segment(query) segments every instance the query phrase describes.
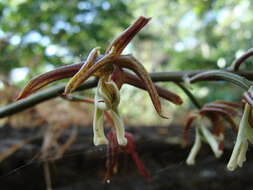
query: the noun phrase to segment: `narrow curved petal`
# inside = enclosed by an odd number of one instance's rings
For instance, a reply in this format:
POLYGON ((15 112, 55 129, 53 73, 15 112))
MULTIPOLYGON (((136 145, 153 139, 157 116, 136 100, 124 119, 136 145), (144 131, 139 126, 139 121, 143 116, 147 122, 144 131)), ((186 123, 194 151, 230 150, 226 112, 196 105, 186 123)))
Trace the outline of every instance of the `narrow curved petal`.
POLYGON ((211 113, 215 113, 220 114, 223 118, 225 120, 231 125, 231 127, 235 133, 236 133, 238 129, 237 130, 237 126, 236 124, 232 118, 234 116, 231 116, 230 112, 228 112, 218 108, 204 108, 199 112, 202 114, 211 113))
MULTIPOLYGON (((17 100, 22 99, 30 95, 38 90, 43 87, 55 81, 67 78, 73 77, 80 69, 84 63, 85 62, 80 62, 82 63, 73 64, 60 67, 57 68, 53 70, 39 75, 32 78, 20 93, 16 99, 17 100)), ((98 56, 96 60, 98 61, 104 57, 102 56, 98 56)))
POLYGON ((111 54, 107 54, 100 58, 91 66, 89 66, 89 68, 86 66, 84 66, 84 72, 82 72, 82 76, 79 80, 78 83, 82 83, 86 81, 90 76, 97 74, 99 76, 103 76, 107 74, 109 74, 113 71, 113 67, 112 64, 115 58, 116 60, 117 58, 111 54))
POLYGON ((99 47, 93 49, 92 50, 88 56, 85 62, 80 69, 70 80, 67 84, 65 90, 64 94, 68 94, 72 92, 76 89, 82 84, 83 80, 83 76, 85 76, 85 74, 89 69, 95 63, 96 59, 96 58, 99 54, 99 47))
POLYGON ((195 136, 196 134, 194 144, 187 158, 186 163, 189 165, 194 165, 195 163, 195 161, 197 154, 199 151, 201 147, 201 138, 197 128, 195 130, 195 136))
POLYGON ((232 116, 239 116, 238 113, 239 112, 233 112, 229 110, 220 108, 218 107, 205 107, 201 109, 200 113, 211 112, 217 112, 225 114, 232 116))
POLYGON ((216 108, 221 109, 229 113, 234 116, 239 116, 240 114, 238 110, 235 109, 237 108, 230 106, 229 106, 225 104, 219 104, 214 102, 214 103, 205 104, 204 108, 216 108))
POLYGON ((208 143, 210 146, 216 157, 220 157, 222 155, 223 151, 221 149, 220 151, 218 140, 217 142, 217 138, 216 140, 215 137, 205 126, 201 126, 200 129, 205 139, 208 143))
POLYGON ((120 55, 124 49, 137 33, 148 23, 151 18, 146 18, 142 16, 141 16, 131 25, 119 36, 116 39, 112 41, 110 45, 107 47, 106 54, 111 53, 112 50, 115 55, 120 55))
POLYGON ((192 124, 196 118, 198 116, 194 115, 192 115, 188 117, 184 126, 183 133, 183 146, 184 148, 187 144, 188 146, 189 140, 189 130, 192 125, 192 124))
POLYGON ((20 93, 16 99, 17 100, 22 99, 30 95, 38 90, 43 87, 55 81, 74 76, 78 70, 79 70, 83 63, 79 63, 77 64, 73 64, 65 66, 60 67, 53 70, 39 75, 32 78, 20 93))
POLYGON ((240 108, 243 107, 243 104, 239 102, 232 102, 220 100, 215 101, 213 103, 217 104, 221 104, 236 108, 240 108))
MULTIPOLYGON (((183 100, 176 94, 170 91, 155 84, 155 87, 157 91, 159 96, 177 105, 181 105, 183 102, 183 100)), ((146 90, 146 89, 142 81, 137 76, 125 71, 123 72, 124 76, 124 82, 141 89, 146 90)))
POLYGON ((126 146, 128 141, 127 140, 126 136, 125 138, 125 133, 124 124, 121 117, 119 116, 117 112, 113 110, 109 110, 109 112, 113 120, 115 128, 117 141, 119 145, 124 146, 126 146))
POLYGON ((150 96, 154 106, 157 112, 161 117, 166 118, 168 117, 163 116, 162 113, 161 104, 158 93, 152 80, 149 74, 141 63, 136 60, 133 56, 129 55, 124 55, 119 57, 118 58, 116 63, 116 60, 114 64, 118 65, 121 67, 129 69, 135 72, 140 78, 144 84, 146 89, 148 92, 150 96))

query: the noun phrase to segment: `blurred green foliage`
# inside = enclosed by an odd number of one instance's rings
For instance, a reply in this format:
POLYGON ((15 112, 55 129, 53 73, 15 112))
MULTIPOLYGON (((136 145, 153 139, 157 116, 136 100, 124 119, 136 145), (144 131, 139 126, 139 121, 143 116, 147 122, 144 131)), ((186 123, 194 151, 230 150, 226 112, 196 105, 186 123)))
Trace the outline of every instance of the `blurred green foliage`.
MULTIPOLYGON (((73 0, 69 1, 55 0, 0 0, 0 73, 10 78, 15 78, 11 73, 15 68, 24 67, 29 68, 28 74, 25 80, 36 74, 49 70, 56 66, 78 62, 94 47, 99 46, 103 48, 136 18, 141 15, 150 16, 152 20, 131 44, 126 52, 130 51, 143 62, 149 71, 169 71, 201 69, 214 69, 228 67, 234 59, 251 47, 253 43, 253 17, 252 13, 253 1, 249 0, 232 0, 228 1, 222 0, 137 0, 133 1, 129 0, 73 0)), ((224 82, 215 83, 202 83, 195 85, 194 93, 203 102, 215 99, 238 100, 240 91, 224 82)), ((124 92, 125 99, 122 103, 122 107, 130 107, 130 103, 141 102, 137 111, 121 109, 131 118, 138 111, 147 109, 146 100, 149 96, 136 94, 133 88, 125 87, 124 92)), ((170 84, 164 84, 169 88, 182 93, 177 87, 170 84)), ((252 69, 251 64, 245 63, 241 69, 252 69)), ((141 120, 147 118, 154 119, 154 115, 147 113, 141 120)))
POLYGON ((131 15, 127 6, 123 1, 113 0, 109 1, 95 0, 83 1, 73 0, 69 1, 55 0, 4 0, 0 2, 0 12, 1 16, 0 25, 0 46, 1 58, 0 56, 1 71, 9 73, 11 68, 29 66, 31 74, 40 72, 46 64, 57 66, 58 65, 73 63, 74 60, 80 56, 84 56, 95 46, 105 47, 109 41, 120 31, 128 25, 130 21, 131 15))

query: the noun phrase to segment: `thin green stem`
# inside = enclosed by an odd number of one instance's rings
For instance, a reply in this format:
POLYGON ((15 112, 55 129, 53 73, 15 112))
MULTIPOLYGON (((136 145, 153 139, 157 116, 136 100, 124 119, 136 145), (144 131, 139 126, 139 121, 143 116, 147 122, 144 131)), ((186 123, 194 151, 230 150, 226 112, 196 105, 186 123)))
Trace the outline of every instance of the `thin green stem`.
POLYGON ((188 97, 196 108, 201 109, 201 105, 195 97, 191 92, 191 91, 187 89, 189 88, 187 88, 181 83, 179 83, 175 82, 175 83, 178 87, 182 89, 182 90, 188 97))

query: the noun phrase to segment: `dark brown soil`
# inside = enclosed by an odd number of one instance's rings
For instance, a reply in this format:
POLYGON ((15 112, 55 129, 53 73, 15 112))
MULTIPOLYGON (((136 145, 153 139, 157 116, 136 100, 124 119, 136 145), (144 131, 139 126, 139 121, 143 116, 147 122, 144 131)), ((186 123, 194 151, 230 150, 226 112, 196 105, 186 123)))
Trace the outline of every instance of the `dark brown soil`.
MULTIPOLYGON (((90 128, 82 128, 76 142, 66 154, 59 160, 50 163, 50 167, 54 189, 61 190, 97 189, 110 190, 114 190, 123 189, 130 190, 134 189, 139 190, 145 189, 152 190, 166 189, 175 190, 219 190, 223 189, 236 190, 241 189, 246 190, 253 189, 253 182, 251 178, 253 175, 253 162, 252 164, 253 152, 249 150, 247 156, 247 161, 242 168, 232 172, 227 171, 226 166, 232 150, 233 137, 229 140, 225 147, 224 155, 220 158, 216 159, 207 145, 203 146, 200 153, 197 158, 197 165, 189 167, 185 164, 185 160, 190 149, 190 147, 183 149, 179 143, 179 136, 181 127, 174 126, 169 128, 153 127, 146 128, 144 127, 127 128, 136 136, 136 144, 139 155, 151 173, 152 177, 150 181, 146 181, 143 177, 139 175, 132 160, 126 155, 121 155, 118 174, 114 176, 108 184, 103 184, 102 180, 105 170, 106 147, 93 147, 91 139, 92 132, 90 128)), ((45 181, 43 171, 43 162, 35 158, 40 149, 41 139, 38 139, 25 146, 7 159, 0 163, 0 190, 18 190, 22 189, 29 190, 35 190, 46 189, 45 181)), ((39 127, 35 130, 27 129, 17 130, 6 126, 0 129, 0 151, 2 151, 10 145, 21 139, 37 134, 39 127)), ((232 136, 231 134, 226 136, 232 136)))

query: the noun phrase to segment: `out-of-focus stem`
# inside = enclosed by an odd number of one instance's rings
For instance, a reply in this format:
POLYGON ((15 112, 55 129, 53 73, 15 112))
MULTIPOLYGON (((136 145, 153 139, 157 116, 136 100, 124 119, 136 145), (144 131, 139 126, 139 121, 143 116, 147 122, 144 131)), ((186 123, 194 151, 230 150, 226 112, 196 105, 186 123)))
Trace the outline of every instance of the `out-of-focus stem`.
POLYGON ((241 66, 242 63, 246 61, 246 60, 252 56, 253 56, 253 48, 250 49, 242 55, 232 63, 232 65, 231 69, 234 71, 238 71, 240 66, 241 66))
POLYGON ((186 88, 183 84, 179 83, 174 83, 181 88, 191 101, 194 105, 196 108, 201 109, 201 106, 199 102, 198 101, 190 91, 190 90, 186 88))

